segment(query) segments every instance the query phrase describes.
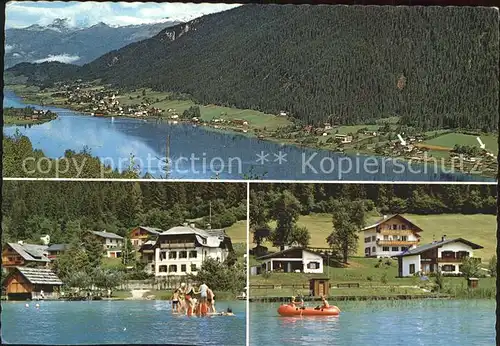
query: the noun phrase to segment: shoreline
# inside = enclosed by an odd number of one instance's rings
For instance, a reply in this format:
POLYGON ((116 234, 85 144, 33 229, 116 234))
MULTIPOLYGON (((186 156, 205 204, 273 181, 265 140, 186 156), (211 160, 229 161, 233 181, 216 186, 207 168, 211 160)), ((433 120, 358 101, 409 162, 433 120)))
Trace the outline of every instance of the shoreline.
MULTIPOLYGON (((290 146, 299 149, 321 150, 328 153, 355 158, 359 157, 367 159, 374 158, 378 160, 404 163, 412 168, 416 164, 418 168, 428 172, 427 166, 432 168, 436 173, 436 169, 432 167, 432 160, 415 162, 412 158, 408 158, 403 156, 386 156, 374 153, 350 149, 344 150, 335 150, 331 148, 323 148, 310 144, 305 144, 297 143, 273 137, 262 137, 253 131, 245 132, 236 130, 234 128, 220 127, 220 125, 212 125, 205 123, 193 122, 192 120, 170 119, 161 116, 157 117, 139 117, 131 115, 117 115, 111 114, 96 116, 84 111, 76 109, 71 104, 63 105, 48 103, 43 105, 31 103, 26 103, 44 107, 63 107, 74 112, 80 113, 85 116, 100 118, 112 118, 114 117, 141 120, 144 122, 175 122, 176 124, 191 125, 194 127, 200 127, 207 131, 225 134, 229 135, 242 136, 272 143, 282 146, 290 146)), ((476 174, 466 171, 455 171, 455 167, 442 164, 442 162, 438 164, 440 170, 446 170, 447 172, 439 172, 445 174, 459 174, 471 177, 479 177, 483 179, 473 181, 488 183, 496 181, 497 174, 493 173, 489 174, 476 174), (454 172, 448 172, 453 169, 454 172)), ((10 91, 18 97, 25 103, 26 97, 18 93, 7 85, 3 88, 10 91)), ((20 125, 10 124, 10 126, 22 126, 26 124, 20 125)), ((442 159, 436 158, 437 162, 442 159)), ((34 123, 32 125, 40 125, 34 123)), ((463 180, 455 180, 459 182, 463 180)))
MULTIPOLYGON (((354 295, 331 296, 327 297, 327 300, 335 302, 336 301, 386 301, 390 300, 394 301, 401 300, 473 300, 479 299, 484 300, 490 300, 495 298, 484 298, 478 297, 460 298, 447 294, 424 294, 420 295, 402 294, 394 294, 396 295, 378 296, 372 296, 362 295, 358 296, 354 295)), ((249 303, 274 303, 278 302, 283 303, 287 303, 290 301, 290 297, 273 296, 271 297, 249 297, 249 303)), ((304 302, 319 302, 322 300, 318 297, 303 297, 304 302)))

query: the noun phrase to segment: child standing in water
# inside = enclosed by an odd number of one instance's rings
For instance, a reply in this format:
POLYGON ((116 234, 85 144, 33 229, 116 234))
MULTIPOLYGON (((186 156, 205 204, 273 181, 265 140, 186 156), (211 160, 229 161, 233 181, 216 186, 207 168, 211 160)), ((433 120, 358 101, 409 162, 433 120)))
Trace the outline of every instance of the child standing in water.
POLYGON ((209 311, 213 312, 211 313, 216 313, 215 304, 214 296, 215 298, 215 296, 213 292, 209 287, 207 290, 207 300, 209 308, 209 311))
POLYGON ((175 289, 175 290, 172 297, 172 311, 178 313, 179 311, 179 293, 178 289, 175 289))

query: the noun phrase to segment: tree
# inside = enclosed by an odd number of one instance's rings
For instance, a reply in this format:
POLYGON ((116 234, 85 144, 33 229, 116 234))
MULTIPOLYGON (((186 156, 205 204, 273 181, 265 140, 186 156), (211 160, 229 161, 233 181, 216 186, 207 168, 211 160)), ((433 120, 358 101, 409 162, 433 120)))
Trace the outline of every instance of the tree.
POLYGON ((118 286, 123 282, 123 276, 122 272, 116 270, 104 269, 98 268, 100 269, 96 270, 93 277, 95 286, 106 290, 113 289, 118 286))
POLYGON ((294 226, 290 235, 290 239, 289 242, 292 243, 296 243, 302 247, 306 247, 309 245, 310 241, 310 234, 307 228, 303 226, 299 226, 295 225, 294 226))
POLYGON ((488 266, 488 270, 490 274, 492 277, 496 277, 497 273, 497 258, 495 254, 490 260, 488 266))
POLYGON ((71 275, 77 271, 89 272, 92 268, 96 268, 90 266, 90 262, 87 253, 84 249, 80 244, 79 240, 76 237, 70 245, 68 249, 57 257, 53 264, 53 268, 55 272, 64 282, 69 279, 71 275))
POLYGON ((189 274, 189 279, 200 284, 204 283, 213 290, 241 292, 246 285, 246 272, 245 267, 241 262, 236 262, 233 266, 229 266, 225 263, 220 262, 212 258, 207 258, 202 264, 196 275, 189 274))
POLYGON ((283 191, 278 197, 274 205, 272 212, 273 217, 277 220, 277 225, 271 236, 274 246, 280 246, 281 250, 283 250, 285 245, 290 245, 290 235, 297 220, 300 214, 301 206, 299 202, 295 197, 295 196, 288 191, 283 191))
POLYGON ((265 225, 261 227, 257 227, 257 228, 253 230, 253 241, 257 246, 261 246, 262 242, 264 242, 271 234, 271 230, 269 226, 265 225))
POLYGON ((358 233, 365 224, 365 204, 361 201, 355 201, 349 202, 342 200, 335 203, 332 220, 333 228, 333 232, 326 238, 327 242, 334 251, 342 255, 343 261, 346 264, 348 260, 348 255, 356 252, 357 248, 358 233))
POLYGON ((122 263, 127 266, 130 265, 135 264, 135 257, 134 250, 132 244, 132 243, 129 237, 125 237, 123 242, 122 249, 122 263))
POLYGON ((94 234, 90 231, 85 231, 82 235, 81 239, 83 247, 88 257, 89 264, 92 268, 96 268, 100 266, 102 262, 103 252, 103 246, 101 240, 94 234))
POLYGON ((477 260, 473 258, 466 258, 462 263, 460 267, 460 271, 465 278, 467 279, 478 276, 481 270, 480 261, 477 260))
POLYGON ((76 271, 78 272, 73 272, 66 278, 66 282, 65 282, 69 287, 76 288, 79 290, 85 290, 92 286, 93 281, 91 277, 84 271, 76 271))

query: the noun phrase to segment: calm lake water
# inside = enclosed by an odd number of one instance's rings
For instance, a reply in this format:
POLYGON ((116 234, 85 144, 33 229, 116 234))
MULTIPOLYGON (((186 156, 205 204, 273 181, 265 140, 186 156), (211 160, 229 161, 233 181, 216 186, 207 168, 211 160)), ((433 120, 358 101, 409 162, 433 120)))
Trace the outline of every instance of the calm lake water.
MULTIPOLYGON (((466 175, 458 173, 445 173, 437 166, 424 166, 416 163, 409 165, 403 161, 355 155, 346 155, 320 150, 314 150, 260 140, 241 135, 219 132, 187 124, 169 124, 165 121, 145 120, 117 117, 113 119, 87 116, 77 112, 55 107, 44 107, 32 105, 39 109, 48 109, 59 114, 58 119, 41 125, 4 127, 4 135, 13 135, 18 130, 30 138, 35 149, 42 149, 46 156, 53 158, 61 157, 66 149, 80 151, 86 147, 92 154, 113 167, 122 170, 128 167, 131 155, 135 157, 135 162, 142 174, 148 173, 157 178, 165 177, 166 138, 170 135, 170 146, 171 170, 168 178, 181 179, 245 179, 257 177, 272 180, 299 180, 414 181, 494 181, 494 179, 473 175, 466 175)), ((11 91, 4 91, 4 107, 26 107, 25 103, 11 91)))
POLYGON ((2 302, 1 329, 3 343, 31 344, 108 344, 116 343, 129 344, 182 344, 205 345, 245 345, 246 319, 244 301, 228 302, 218 302, 216 307, 220 310, 231 306, 236 317, 213 317, 201 318, 172 315, 170 302, 162 301, 103 301, 79 302, 49 301, 40 303, 40 309, 35 309, 35 302, 30 302, 30 308, 25 308, 25 302, 2 302))
POLYGON ((383 345, 426 346, 433 345, 474 346, 484 346, 495 345, 495 300, 460 301, 442 300, 413 300, 415 301, 375 302, 339 302, 338 305, 342 312, 339 316, 332 317, 287 318, 279 316, 276 311, 280 304, 262 303, 250 303, 250 345, 383 345))

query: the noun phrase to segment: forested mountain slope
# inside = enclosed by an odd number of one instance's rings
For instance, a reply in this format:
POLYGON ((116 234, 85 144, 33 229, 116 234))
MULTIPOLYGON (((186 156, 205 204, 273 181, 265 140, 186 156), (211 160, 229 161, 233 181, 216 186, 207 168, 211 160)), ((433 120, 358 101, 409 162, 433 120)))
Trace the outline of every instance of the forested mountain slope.
POLYGON ((343 124, 360 124, 391 116, 400 116, 403 123, 425 129, 444 128, 460 128, 489 131, 498 129, 498 72, 499 48, 498 11, 487 8, 396 7, 338 6, 246 5, 232 10, 210 15, 164 30, 154 37, 111 52, 80 68, 76 75, 80 78, 99 79, 126 88, 151 87, 156 89, 189 93, 200 103, 227 105, 276 113, 283 110, 308 123, 321 123, 328 120, 343 124))

